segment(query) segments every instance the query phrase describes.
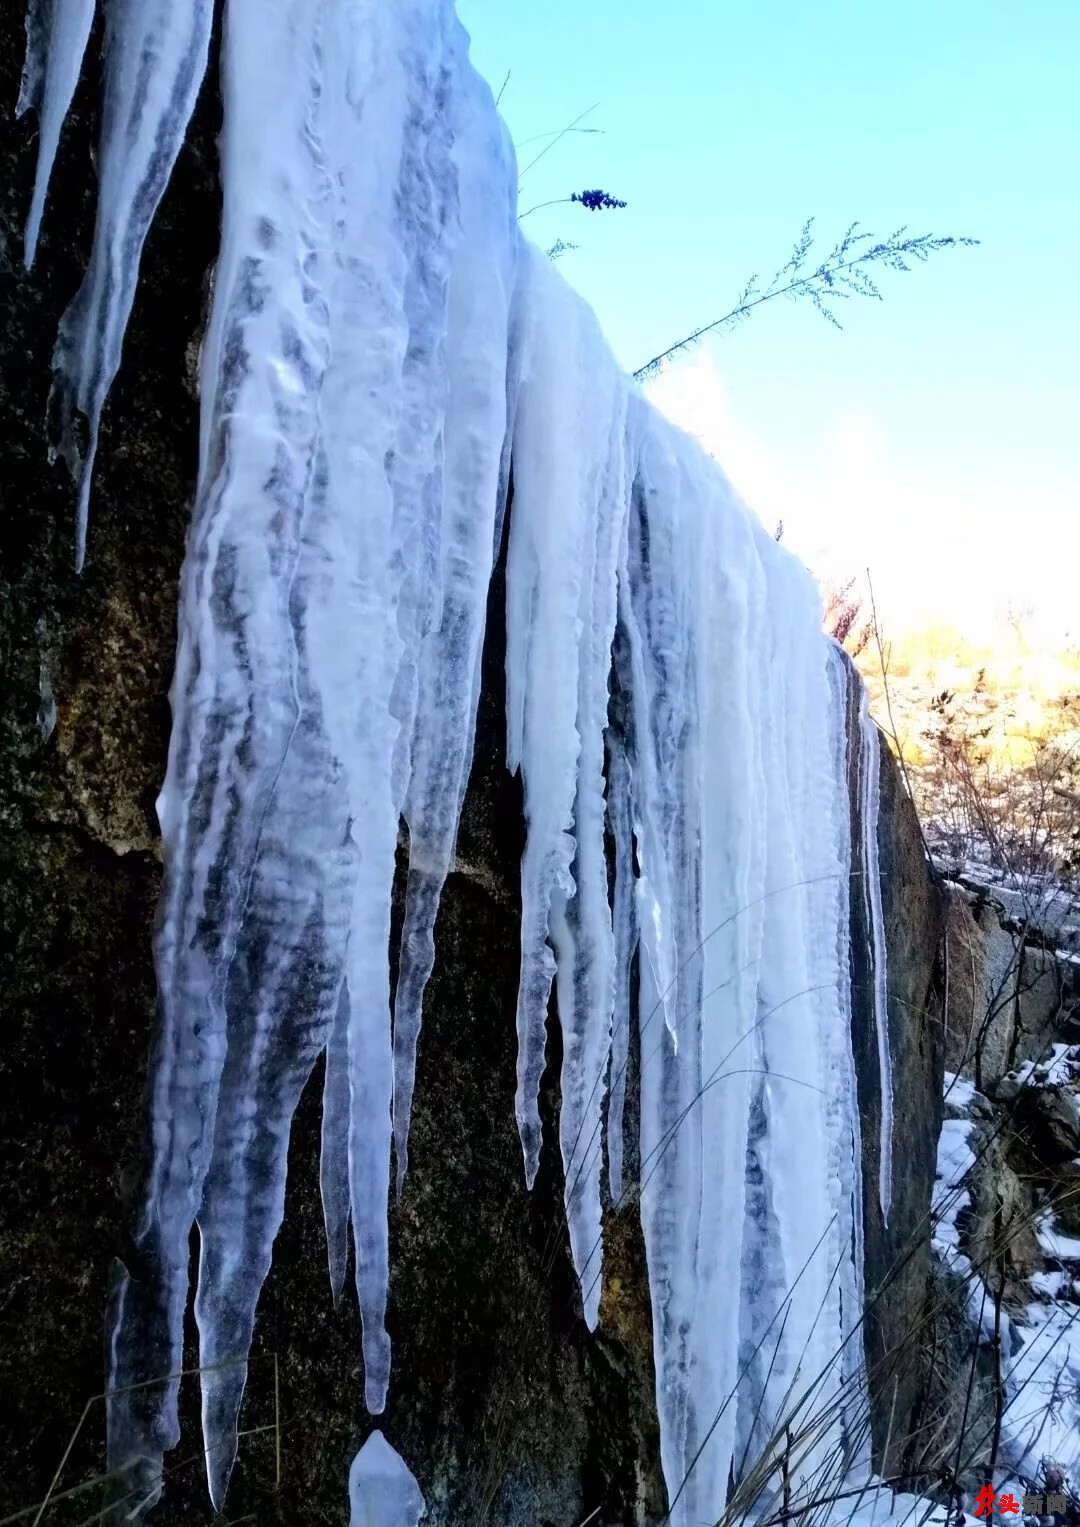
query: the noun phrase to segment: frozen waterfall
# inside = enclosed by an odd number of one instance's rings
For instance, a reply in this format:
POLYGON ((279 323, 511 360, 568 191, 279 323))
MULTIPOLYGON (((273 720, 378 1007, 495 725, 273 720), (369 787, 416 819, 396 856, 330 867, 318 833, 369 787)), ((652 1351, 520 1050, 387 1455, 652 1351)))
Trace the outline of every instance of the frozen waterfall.
MULTIPOLYGON (((663 1467, 675 1524, 713 1520, 776 1429, 810 1413, 829 1415, 796 1464, 804 1476, 864 1460, 860 1139, 850 1040, 850 897, 865 896, 872 926, 883 1109, 881 1204, 888 1210, 889 1060, 877 852, 876 731, 851 700, 858 678, 823 636, 813 580, 741 504, 715 463, 653 410, 614 363, 591 312, 517 230, 515 156, 486 85, 475 74, 450 0, 227 0, 221 43, 223 231, 202 355, 199 478, 183 578, 168 771, 158 804, 167 867, 156 947, 161 1017, 152 1075, 153 1168, 136 1240, 141 1264, 115 1286, 109 1315, 111 1467, 130 1471, 144 1504, 160 1494, 163 1452, 175 1446, 190 1229, 199 1225, 198 1322, 209 1491, 220 1508, 229 1483, 257 1303, 282 1217, 290 1124, 307 1079, 325 1053, 322 1183, 332 1294, 340 1296, 352 1237, 369 1413, 382 1412, 390 1379, 387 1210, 392 1158, 403 1183, 424 991, 436 958, 434 928, 471 761, 489 583, 507 512, 507 762, 522 778, 525 814, 516 1108, 528 1184, 540 1163, 539 1090, 552 988, 562 1034, 559 1130, 570 1246, 588 1327, 599 1321, 604 1205, 640 1199, 650 1282, 663 1467), (640 1057, 640 1181, 623 1167, 625 1075, 635 1026, 640 1057), (395 990, 389 976, 391 890, 402 823, 408 836, 407 907, 395 990), (861 748, 862 801, 849 798, 851 747, 861 748), (862 832, 863 885, 853 887, 853 832, 862 832)), ((180 148, 208 56, 210 0, 109 0, 97 225, 87 277, 60 329, 55 388, 78 486, 77 557, 83 556, 97 420, 118 365, 144 238, 180 148), (85 451, 75 448, 77 414, 90 424, 85 451)), ((32 0, 23 101, 41 112, 40 166, 25 242, 32 258, 53 154, 90 31, 90 0, 32 0)), ((412 1527, 424 1502, 405 1465, 376 1430, 357 1457, 349 1483, 355 1520, 412 1527)))

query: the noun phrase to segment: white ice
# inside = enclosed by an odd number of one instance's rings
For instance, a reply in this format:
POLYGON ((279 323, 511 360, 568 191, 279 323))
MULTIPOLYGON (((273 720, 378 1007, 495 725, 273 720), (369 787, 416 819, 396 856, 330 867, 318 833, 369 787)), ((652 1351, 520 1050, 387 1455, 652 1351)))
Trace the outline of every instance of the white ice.
POLYGON ((944 1072, 944 1099, 946 1107, 960 1114, 964 1114, 979 1095, 973 1083, 960 1075, 948 1071, 944 1072))
POLYGON ((1038 1222, 1036 1228, 1036 1236, 1040 1247, 1044 1253, 1058 1260, 1080 1262, 1080 1238, 1055 1229, 1051 1216, 1044 1216, 1038 1222))

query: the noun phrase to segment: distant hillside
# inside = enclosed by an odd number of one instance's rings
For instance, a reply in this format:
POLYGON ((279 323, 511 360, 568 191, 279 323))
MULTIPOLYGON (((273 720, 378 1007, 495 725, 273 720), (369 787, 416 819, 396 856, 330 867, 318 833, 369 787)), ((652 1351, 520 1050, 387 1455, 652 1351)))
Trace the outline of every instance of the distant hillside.
POLYGON ((857 646, 859 629, 869 636, 856 658, 870 691, 872 709, 906 768, 934 855, 957 867, 967 861, 988 865, 1004 876, 1039 876, 1074 881, 1080 878, 1080 647, 1049 653, 1028 638, 1020 621, 1004 625, 994 643, 974 643, 957 629, 942 625, 877 641, 872 630, 853 626, 857 646))

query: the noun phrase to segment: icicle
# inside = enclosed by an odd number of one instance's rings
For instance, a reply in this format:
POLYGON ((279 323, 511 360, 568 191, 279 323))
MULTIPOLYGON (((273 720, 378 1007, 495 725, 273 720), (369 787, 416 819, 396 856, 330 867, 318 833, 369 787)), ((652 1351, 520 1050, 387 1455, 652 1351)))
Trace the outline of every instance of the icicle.
MULTIPOLYGON (((400 739, 432 575, 405 555, 442 499, 428 487, 441 451, 446 268, 427 261, 429 245, 449 261, 457 239, 446 225, 457 187, 447 152, 417 162, 439 130, 428 126, 445 39, 425 28, 426 6, 354 35, 351 13, 280 0, 274 17, 250 0, 232 0, 225 33, 224 228, 212 319, 203 351, 203 440, 199 494, 184 585, 170 767, 160 809, 169 870, 158 955, 165 1023, 156 1117, 186 1120, 179 1138, 160 1131, 145 1236, 167 1269, 152 1318, 173 1348, 179 1342, 190 1218, 198 1208, 202 1250, 197 1308, 204 1367, 204 1420, 212 1497, 220 1505, 231 1468, 254 1310, 281 1215, 289 1122, 314 1060, 330 1039, 323 1187, 335 1292, 341 1283, 345 1219, 353 1223, 369 1410, 383 1408, 390 1365, 384 1318, 388 1272, 386 1215, 392 1081, 387 944, 401 773, 400 739), (358 129, 359 102, 385 127, 375 139, 358 129), (400 225, 402 176, 414 222, 400 225), (407 272, 427 268, 430 284, 408 286, 407 272), (339 1173, 348 1163, 348 1216, 339 1173), (406 144, 405 123, 422 124, 406 144)), ((120 1463, 175 1441, 171 1393, 150 1445, 140 1402, 114 1401, 113 1452, 120 1463)), ((120 1302, 113 1345, 118 1384, 147 1356, 130 1300, 120 1302)))
POLYGON ((628 486, 624 456, 625 412, 617 407, 611 427, 610 452, 596 495, 597 538, 590 584, 583 585, 581 612, 582 641, 577 726, 581 749, 574 809, 574 898, 564 906, 561 896, 554 897, 551 932, 558 968, 558 1004, 563 1043, 559 1131, 564 1172, 564 1194, 573 1261, 581 1281, 586 1324, 593 1330, 598 1317, 601 1287, 601 1180, 603 1093, 610 1055, 615 994, 615 951, 604 842, 605 813, 603 771, 609 676, 617 597, 616 563, 626 518, 628 486))
POLYGON ((24 259, 27 269, 33 266, 43 212, 62 127, 75 92, 93 20, 96 0, 32 0, 27 17, 27 51, 16 115, 21 116, 27 109, 34 108, 39 112, 39 144, 33 196, 25 232, 24 259))
POLYGON ((873 1007, 878 1049, 881 1103, 879 1196, 883 1219, 887 1225, 891 1204, 893 1125, 893 1097, 891 1055, 888 1024, 887 987, 887 955, 882 904, 878 840, 880 777, 880 742, 878 730, 869 713, 869 696, 863 689, 860 696, 861 770, 862 790, 861 817, 864 835, 864 894, 868 926, 871 936, 870 954, 873 977, 873 1007))
MULTIPOLYGON (((516 182, 512 149, 486 86, 463 66, 460 88, 450 96, 453 155, 459 182, 462 233, 450 275, 446 343, 447 364, 454 381, 446 396, 438 618, 432 621, 419 652, 410 775, 404 812, 409 828, 409 879, 394 1012, 394 1130, 399 1192, 406 1172, 408 1131, 424 990, 435 960, 434 929, 442 888, 452 860, 459 817, 470 767, 488 589, 497 534, 496 521, 505 490, 501 480, 506 431, 509 328, 517 245, 512 229, 516 182)), ((464 60, 463 34, 458 29, 457 44, 464 60)))
POLYGON ((350 1007, 348 989, 343 981, 340 991, 338 1005, 326 1050, 322 1113, 320 1175, 320 1191, 323 1210, 332 1297, 336 1308, 342 1296, 347 1265, 350 1218, 350 1204, 347 1147, 349 1110, 348 1063, 348 1022, 350 1007))
MULTIPOLYGON (((704 977, 701 890, 696 848, 699 826, 700 711, 692 630, 706 576, 699 548, 690 556, 691 537, 708 530, 704 501, 695 495, 678 459, 682 440, 635 409, 631 427, 638 460, 626 556, 620 571, 620 621, 627 638, 633 712, 634 834, 639 847, 637 920, 640 931, 639 1030, 641 1081, 640 1209, 649 1263, 663 1466, 676 1522, 690 1501, 680 1493, 696 1450, 693 1412, 696 1276, 703 1184, 703 1127, 700 1019, 704 977), (675 528, 681 519, 689 535, 684 544, 675 528)), ((722 1331, 710 1335, 710 1349, 724 1341, 722 1331)))
POLYGON ((630 984, 631 968, 637 943, 637 929, 634 914, 633 856, 630 772, 623 735, 614 730, 609 743, 608 809, 615 856, 615 877, 612 914, 614 945, 614 993, 606 1139, 609 1164, 609 1190, 612 1201, 619 1206, 623 1197, 624 1112, 630 1051, 630 984))
MULTIPOLYGON (((519 1045, 516 1108, 529 1186, 535 1178, 540 1156, 539 1083, 544 1061, 545 1016, 556 963, 547 936, 555 932, 576 972, 562 989, 564 1045, 588 1047, 581 1060, 589 1075, 571 1108, 600 1110, 613 998, 602 823, 602 740, 606 717, 606 684, 615 619, 615 560, 626 496, 620 476, 627 390, 599 334, 594 317, 558 278, 543 255, 530 249, 524 275, 530 330, 514 433, 515 492, 507 561, 507 641, 508 765, 521 768, 528 835, 522 869, 522 953, 517 1018, 519 1045), (573 940, 564 914, 576 891, 584 941, 573 940), (576 852, 581 857, 578 887, 572 872, 576 852)), ((589 1221, 599 1218, 598 1196, 586 1207, 599 1177, 600 1148, 585 1118, 561 1125, 568 1194, 589 1221), (589 1183, 578 1184, 578 1149, 590 1143, 589 1183)), ((588 1234, 583 1223, 572 1231, 579 1260, 588 1234)))
MULTIPOLYGON (((93 245, 84 283, 61 321, 54 359, 55 380, 50 408, 60 427, 60 449, 77 482, 76 570, 83 566, 90 490, 101 412, 119 366, 123 336, 133 303, 144 241, 180 150, 206 66, 213 8, 210 0, 109 0, 106 12, 105 76, 98 164, 99 189, 93 245), (85 440, 79 440, 79 416, 85 420, 85 440)), ((55 70, 51 53, 43 90, 51 135, 63 95, 76 72, 75 52, 87 18, 72 1, 55 13, 52 38, 60 45, 55 70)), ((43 149, 51 156, 50 141, 43 136, 43 149)))
MULTIPOLYGON (((318 668, 311 653, 316 623, 300 639, 299 618, 319 581, 319 535, 326 536, 327 470, 318 448, 318 388, 327 360, 326 307, 312 299, 309 209, 325 195, 325 179, 305 127, 316 42, 311 26, 292 36, 275 26, 260 37, 258 75, 275 108, 241 85, 254 10, 233 0, 227 34, 223 171, 227 196, 213 320, 203 354, 204 460, 182 588, 169 767, 159 806, 167 867, 155 960, 162 1002, 153 1109, 155 1153, 139 1246, 158 1268, 158 1289, 134 1283, 113 1327, 111 1383, 119 1389, 147 1378, 148 1359, 170 1357, 157 1371, 179 1371, 190 1223, 198 1211, 202 1246, 197 1307, 204 1362, 220 1365, 203 1377, 203 1409, 211 1492, 219 1505, 230 1473, 254 1306, 281 1214, 288 1122, 336 1008, 343 972, 339 944, 348 929, 356 852, 348 837, 348 798, 322 732, 308 718, 320 705, 318 668), (279 178, 277 203, 263 200, 268 165, 279 178), (298 1003, 297 977, 312 979, 298 1003)), ((175 1444, 175 1386, 170 1386, 160 1417, 148 1420, 138 1391, 113 1397, 110 1418, 110 1460, 117 1466, 175 1444)))
POLYGON ((336 4, 328 9, 321 74, 321 105, 333 182, 333 258, 327 290, 333 325, 333 355, 320 411, 335 505, 333 554, 326 562, 319 610, 323 664, 336 683, 324 716, 332 748, 348 778, 351 822, 360 850, 346 953, 350 1206, 363 1334, 366 1405, 373 1414, 384 1409, 391 1352, 384 1325, 388 1278, 387 1206, 393 1078, 388 957, 390 898, 408 757, 402 738, 410 726, 419 643, 433 611, 431 576, 437 553, 442 456, 441 411, 446 395, 445 350, 447 282, 458 235, 456 176, 450 159, 444 78, 455 79, 448 51, 453 13, 448 5, 405 4, 376 13, 336 4), (355 666, 354 676, 340 670, 342 651, 355 666), (335 612, 348 620, 334 627, 335 612))
POLYGON ((416 1527, 425 1513, 425 1503, 418 1484, 399 1455, 385 1439, 380 1430, 374 1429, 354 1459, 349 1473, 350 1527, 416 1527))
MULTIPOLYGON (((771 783, 768 817, 768 877, 772 894, 766 905, 767 960, 763 958, 759 993, 765 1054, 768 1127, 765 1154, 777 1227, 776 1256, 784 1274, 783 1328, 767 1387, 766 1408, 776 1416, 792 1404, 808 1400, 825 1410, 835 1403, 840 1383, 841 1324, 837 1226, 842 1188, 835 1169, 836 1141, 831 1137, 828 1100, 838 1081, 828 1072, 832 1045, 849 1042, 840 1008, 835 963, 839 934, 836 880, 846 871, 838 856, 833 817, 837 791, 831 743, 827 645, 807 637, 821 622, 817 590, 794 559, 769 557, 767 605, 778 628, 779 661, 774 663, 769 732, 776 741, 766 764, 771 783)), ((803 1450, 800 1477, 809 1479, 828 1453, 827 1438, 803 1450)))

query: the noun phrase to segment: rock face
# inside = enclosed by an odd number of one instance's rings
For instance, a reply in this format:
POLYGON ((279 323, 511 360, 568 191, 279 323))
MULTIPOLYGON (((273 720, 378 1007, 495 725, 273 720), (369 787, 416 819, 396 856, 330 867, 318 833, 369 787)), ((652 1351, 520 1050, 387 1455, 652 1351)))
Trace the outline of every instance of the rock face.
POLYGON ((1029 1480, 1036 1475, 1043 1457, 1057 1458, 1074 1481, 1080 1464, 1080 1350, 1074 1341, 1076 1274, 1080 1267, 1076 1206, 1080 1192, 1080 1103, 1080 1051, 1057 1043, 1046 1065, 1027 1065, 999 1082, 992 1098, 963 1083, 948 1087, 949 1128, 966 1141, 953 1176, 943 1135, 942 1178, 958 1185, 961 1197, 941 1203, 948 1233, 936 1232, 928 1347, 928 1377, 916 1465, 927 1480, 956 1471, 970 1496, 995 1467, 1029 1480))
POLYGON ((906 1445, 918 1418, 924 1376, 917 1333, 924 1315, 930 1269, 929 1210, 941 1121, 943 1054, 941 1017, 942 967, 939 955, 944 929, 942 901, 928 871, 918 824, 895 761, 882 745, 879 853, 888 962, 888 1020, 893 1072, 894 1120, 892 1200, 887 1224, 883 1216, 879 1194, 881 1103, 871 981, 866 955, 869 944, 861 897, 853 896, 853 1036, 862 1132, 866 1296, 865 1347, 873 1400, 871 1418, 876 1459, 887 1476, 907 1469, 906 1445))
MULTIPOLYGON (((40 1501, 88 1400, 102 1389, 101 1329, 111 1265, 126 1256, 143 1155, 146 1067, 156 1002, 149 944, 160 873, 153 802, 164 771, 178 582, 198 431, 191 372, 218 230, 215 92, 208 87, 149 241, 121 374, 104 420, 85 575, 73 574, 72 494, 65 474, 46 467, 45 401, 56 321, 77 285, 91 230, 94 44, 64 139, 37 267, 27 276, 18 257, 32 177, 33 131, 5 120, 0 148, 0 489, 3 517, 0 629, 5 675, 0 753, 0 894, 3 898, 0 1202, 0 1284, 5 1296, 0 1387, 18 1403, 0 1408, 0 1516, 40 1501)), ((432 1526, 478 1521, 512 1527, 571 1527, 597 1509, 602 1523, 655 1523, 663 1514, 647 1279, 636 1207, 608 1216, 605 1288, 599 1333, 588 1337, 566 1248, 556 1138, 557 1031, 552 1030, 543 1104, 546 1134, 541 1177, 526 1195, 513 1111, 522 802, 504 767, 500 579, 494 579, 475 764, 460 831, 458 864, 443 901, 419 1060, 408 1183, 391 1217, 393 1381, 382 1429, 420 1480, 432 1526)), ((315 1071, 293 1129, 286 1215, 259 1313, 231 1518, 341 1525, 349 1463, 365 1434, 356 1309, 330 1305, 317 1177, 321 1071, 315 1071)), ((928 1267, 924 1245, 940 1094, 936 954, 941 919, 910 807, 887 757, 882 772, 881 855, 889 946, 889 1020, 899 1114, 893 1211, 886 1227, 876 1206, 879 1099, 869 1010, 857 1002, 855 1027, 865 1148, 867 1287, 881 1290, 867 1320, 879 1452, 891 1409, 901 1429, 918 1401, 917 1383, 886 1360, 923 1305, 928 1267)), ((196 1449, 173 1459, 157 1522, 195 1527, 212 1519, 196 1449)), ((89 1478, 102 1467, 103 1407, 92 1403, 58 1488, 89 1478)), ((23 25, 17 5, 0 15, 0 96, 15 101, 23 25)), ((197 1391, 192 1379, 182 1397, 186 1438, 196 1436, 197 1391)))
POLYGON ((1055 1036, 1063 1034, 1076 1001, 1074 967, 1062 963, 1054 952, 1035 941, 1040 935, 1037 929, 1010 919, 994 893, 979 893, 951 883, 947 888, 947 1001, 945 1017, 946 1067, 955 1074, 970 1077, 981 1090, 994 1092, 1006 1075, 1019 1064, 1037 1058, 1055 1036))
POLYGON ((1065 1469, 1080 1467, 1076 1444, 1080 1415, 1074 1401, 1080 1354, 1071 1347, 1075 1271, 1080 1264, 1080 1123, 1075 964, 1042 944, 1057 928, 1033 916, 1024 898, 1004 898, 999 890, 949 884, 947 890, 946 1108, 953 1140, 966 1141, 957 1153, 943 1134, 939 1162, 942 1193, 928 1308, 925 1377, 911 1466, 927 1481, 956 1471, 971 1492, 997 1467, 1016 1469, 1024 1479, 1035 1475, 1042 1455, 1071 1458, 1065 1469))

